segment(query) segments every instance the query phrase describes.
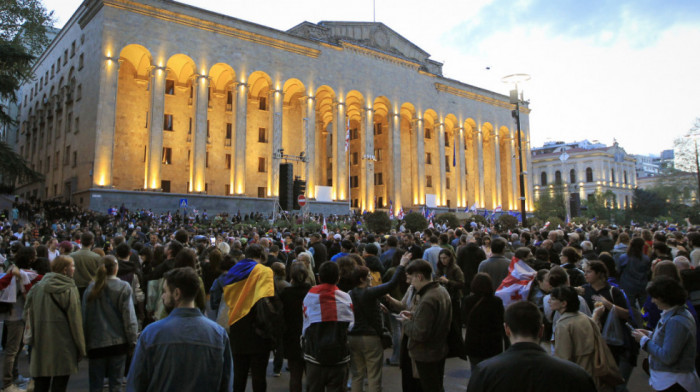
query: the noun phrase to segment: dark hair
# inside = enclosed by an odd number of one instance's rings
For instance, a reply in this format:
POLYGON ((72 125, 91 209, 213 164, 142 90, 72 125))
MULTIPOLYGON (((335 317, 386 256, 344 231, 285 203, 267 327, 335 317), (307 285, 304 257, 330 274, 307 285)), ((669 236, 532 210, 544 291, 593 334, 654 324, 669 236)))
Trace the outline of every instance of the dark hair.
POLYGON ((331 261, 323 262, 319 268, 319 279, 321 283, 336 284, 339 279, 339 268, 337 264, 331 261))
POLYGON ((91 232, 87 231, 82 234, 80 238, 82 246, 87 248, 87 247, 91 246, 94 242, 94 236, 91 232))
POLYGON ((178 252, 174 260, 173 268, 180 268, 187 267, 194 268, 197 262, 197 258, 195 252, 191 249, 185 248, 178 252))
POLYGON ((406 274, 409 275, 416 273, 423 275, 424 278, 431 281, 433 272, 431 264, 425 260, 421 259, 415 259, 409 263, 406 270, 406 274))
POLYGON ((646 290, 650 297, 654 298, 670 306, 676 306, 685 304, 688 296, 687 292, 676 279, 666 276, 660 276, 655 278, 647 285, 646 290))
POLYGON ((15 254, 14 261, 18 268, 25 269, 30 268, 30 263, 36 259, 36 251, 33 247, 29 246, 21 246, 15 254))
POLYGON ((200 289, 200 278, 193 268, 189 267, 185 267, 183 268, 175 268, 169 271, 164 275, 164 279, 170 290, 180 289, 181 294, 183 299, 187 301, 193 301, 200 289))
POLYGON ((592 260, 588 262, 588 268, 592 271, 597 274, 603 274, 603 280, 606 280, 609 275, 608 269, 607 268, 603 262, 599 260, 592 260))
POLYGON ((529 247, 518 247, 514 253, 514 257, 515 257, 520 260, 524 260, 532 253, 529 247))
POLYGON ((118 263, 115 257, 111 255, 108 255, 101 258, 98 263, 98 267, 94 281, 96 281, 88 297, 88 301, 91 301, 99 297, 103 290, 106 284, 106 279, 107 275, 113 275, 116 269, 117 269, 118 263))
POLYGON ((365 245, 365 247, 364 251, 369 254, 374 256, 378 255, 378 250, 377 246, 373 243, 369 243, 365 245))
POLYGON ((664 242, 658 241, 654 241, 653 243, 653 247, 657 252, 658 250, 657 255, 661 255, 668 256, 670 255, 670 249, 664 242))
POLYGON ((680 282, 681 280, 680 274, 676 265, 672 261, 664 260, 659 262, 654 266, 653 273, 653 278, 664 276, 669 277, 680 282))
POLYGON ((168 243, 167 248, 169 248, 172 252, 172 257, 174 258, 184 247, 182 243, 176 240, 172 240, 168 243))
POLYGON ((568 246, 563 248, 561 254, 567 258, 568 263, 574 264, 579 261, 581 257, 576 250, 576 249, 570 246, 568 246))
POLYGON ((187 243, 189 240, 189 235, 187 231, 183 229, 180 229, 176 231, 174 235, 174 239, 178 241, 182 244, 187 243))
POLYGON ((491 245, 491 249, 492 253, 496 253, 499 254, 503 253, 504 250, 507 244, 506 240, 500 237, 497 238, 492 240, 491 245))
POLYGON ((566 301, 566 312, 577 312, 580 306, 580 301, 577 293, 574 288, 567 286, 560 286, 562 287, 557 287, 552 290, 551 297, 552 298, 562 301, 566 301))
POLYGON ((644 239, 640 237, 634 237, 630 242, 629 246, 627 250, 627 255, 640 259, 642 259, 643 250, 645 243, 644 239))
POLYGON ((264 248, 261 245, 257 244, 251 244, 246 247, 245 252, 245 257, 249 259, 257 259, 264 260, 265 258, 264 248))
POLYGON ((340 244, 342 249, 351 250, 355 247, 354 246, 353 243, 349 240, 342 240, 340 244))
POLYGON ((292 284, 301 284, 305 282, 309 275, 308 270, 306 266, 303 262, 297 262, 292 263, 290 270, 290 276, 292 284))
POLYGON ((504 321, 513 335, 538 339, 540 330, 542 325, 542 315, 536 305, 528 301, 518 301, 508 306, 505 311, 504 321))
POLYGON ((273 245, 270 246, 268 252, 271 253, 276 253, 280 251, 280 249, 278 245, 273 244, 273 245))
POLYGON ((209 264, 211 272, 212 271, 217 271, 219 270, 219 266, 223 258, 223 254, 222 253, 218 248, 214 248, 209 252, 207 256, 209 260, 209 264))
POLYGON ((36 253, 37 257, 49 258, 48 257, 48 247, 44 245, 40 245, 36 247, 36 253))
POLYGON ((51 264, 51 271, 56 273, 63 274, 65 270, 70 264, 74 262, 73 258, 67 255, 60 255, 55 258, 51 264))
POLYGON ((393 236, 389 236, 387 240, 387 245, 390 247, 395 247, 398 245, 398 241, 397 237, 393 236))
POLYGON ((476 274, 473 279, 470 285, 470 291, 476 295, 483 296, 492 296, 494 293, 493 282, 491 278, 487 273, 482 272, 476 274))
POLYGON ((131 252, 131 248, 130 247, 126 242, 122 242, 116 247, 115 252, 117 257, 121 259, 125 259, 129 257, 131 252))
POLYGON ((273 262, 270 268, 272 269, 274 276, 286 278, 286 269, 284 264, 280 262, 273 262))
POLYGON ((539 247, 541 248, 537 248, 535 252, 535 257, 539 260, 541 260, 549 262, 549 253, 546 249, 539 247))
POLYGON ((601 252, 598 257, 599 260, 604 263, 608 271, 608 276, 616 277, 617 279, 618 275, 616 268, 614 258, 607 252, 601 252))
POLYGON ((354 286, 357 286, 367 279, 368 275, 370 272, 369 268, 365 266, 357 266, 353 271, 351 277, 354 286))
POLYGON ((548 277, 548 281, 551 287, 558 287, 566 285, 568 281, 568 275, 565 269, 559 266, 554 266, 549 270, 548 277))

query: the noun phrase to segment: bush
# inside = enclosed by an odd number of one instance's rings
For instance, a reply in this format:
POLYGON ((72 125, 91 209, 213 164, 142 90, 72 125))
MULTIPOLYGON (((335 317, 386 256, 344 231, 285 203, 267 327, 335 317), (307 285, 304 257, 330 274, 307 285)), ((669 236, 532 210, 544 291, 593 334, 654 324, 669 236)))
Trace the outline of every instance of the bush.
POLYGON ((550 222, 550 226, 549 224, 548 229, 549 230, 557 229, 560 226, 564 228, 565 224, 563 220, 557 217, 550 217, 546 220, 550 222))
POLYGON ((497 218, 496 223, 499 227, 500 225, 501 230, 512 230, 518 227, 519 221, 517 218, 511 215, 507 214, 503 214, 497 218))
POLYGON ((459 221, 455 214, 453 213, 444 213, 436 216, 435 222, 441 224, 445 223, 448 227, 454 229, 458 227, 459 227, 459 221))
POLYGON ((425 230, 428 227, 428 223, 426 219, 422 214, 415 212, 411 212, 406 214, 404 218, 406 229, 412 233, 425 230))
POLYGON ((384 212, 378 210, 373 212, 369 213, 365 216, 365 223, 369 231, 373 233, 388 233, 391 229, 391 222, 388 215, 384 212))
POLYGON ((478 214, 474 214, 467 220, 470 222, 476 222, 477 224, 484 225, 488 225, 488 223, 487 219, 483 216, 478 214))

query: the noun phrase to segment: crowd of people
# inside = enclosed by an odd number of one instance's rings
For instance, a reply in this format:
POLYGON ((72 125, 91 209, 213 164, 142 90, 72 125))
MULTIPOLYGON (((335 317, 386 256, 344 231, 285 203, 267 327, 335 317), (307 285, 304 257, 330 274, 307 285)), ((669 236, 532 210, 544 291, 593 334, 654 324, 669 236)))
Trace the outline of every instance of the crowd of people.
POLYGON ((381 391, 384 367, 399 366, 403 391, 442 391, 446 359, 461 358, 471 367, 471 378, 463 380, 469 391, 555 391, 624 391, 633 372, 646 372, 654 391, 700 391, 697 310, 700 305, 700 228, 657 225, 627 227, 588 225, 547 228, 530 227, 505 231, 470 223, 458 228, 429 228, 411 234, 400 224, 388 233, 370 233, 359 215, 325 217, 327 221, 348 223, 349 229, 318 232, 273 225, 261 214, 204 215, 154 214, 149 210, 131 212, 115 206, 107 214, 85 211, 71 205, 24 203, 3 214, 0 243, 4 274, 0 279, 0 317, 3 321, 3 391, 18 391, 29 383, 35 391, 64 391, 81 360, 87 358, 91 391, 111 390, 148 391, 187 390, 245 391, 249 374, 254 392, 266 391, 268 378, 289 370, 289 391, 381 391), (30 353, 29 380, 18 373, 18 357, 25 345, 30 353), (502 292, 514 281, 523 288, 511 295, 502 292), (223 220, 248 226, 212 224, 223 220), (272 355, 272 373, 266 373, 272 355), (637 368, 642 350, 643 367, 637 368))

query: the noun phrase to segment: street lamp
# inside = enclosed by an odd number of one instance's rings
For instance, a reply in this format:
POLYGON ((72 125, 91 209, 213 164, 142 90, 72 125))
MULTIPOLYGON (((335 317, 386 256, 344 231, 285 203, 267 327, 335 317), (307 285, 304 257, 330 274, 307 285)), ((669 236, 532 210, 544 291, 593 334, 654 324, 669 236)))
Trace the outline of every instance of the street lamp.
POLYGON ((527 228, 525 186, 524 176, 528 173, 524 170, 522 152, 523 153, 521 135, 520 112, 519 108, 522 97, 518 97, 518 84, 530 80, 530 75, 524 74, 512 74, 502 78, 502 82, 513 85, 513 88, 510 92, 510 103, 515 105, 515 110, 512 111, 512 115, 516 122, 519 159, 519 167, 520 173, 519 177, 520 187, 520 206, 523 228, 527 228))

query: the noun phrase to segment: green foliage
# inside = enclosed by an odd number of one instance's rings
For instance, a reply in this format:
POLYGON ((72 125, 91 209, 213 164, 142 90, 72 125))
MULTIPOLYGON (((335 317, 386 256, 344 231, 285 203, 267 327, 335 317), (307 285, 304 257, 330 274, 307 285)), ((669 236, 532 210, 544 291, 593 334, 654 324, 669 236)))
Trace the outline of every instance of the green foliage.
POLYGON ((435 222, 441 224, 445 223, 448 227, 454 229, 458 227, 459 227, 459 220, 454 213, 442 213, 444 214, 437 215, 435 219, 435 222))
POLYGON ((496 225, 502 230, 512 230, 518 227, 519 223, 518 218, 508 214, 503 214, 496 219, 496 225))
POLYGON ((385 212, 377 210, 378 211, 371 212, 365 215, 365 223, 369 231, 375 233, 388 233, 391 229, 391 222, 388 215, 385 212))
POLYGON ((565 221, 556 216, 553 216, 546 219, 551 223, 548 227, 549 230, 556 229, 560 226, 563 227, 565 226, 565 221))
POLYGON ((411 212, 406 214, 404 218, 406 229, 411 232, 422 231, 428 227, 428 223, 426 219, 422 214, 415 212, 411 212))
POLYGON ((546 220, 550 217, 558 217, 563 220, 566 218, 566 207, 565 203, 564 190, 561 185, 553 186, 553 190, 545 189, 540 192, 539 197, 535 202, 535 209, 534 216, 542 220, 546 220))
POLYGON ((488 225, 488 223, 487 219, 483 216, 478 214, 474 214, 467 220, 470 222, 476 222, 477 224, 484 225, 488 225))
POLYGON ((315 222, 307 222, 302 225, 303 230, 309 233, 320 233, 322 229, 322 224, 315 222))
POLYGON ((647 191, 637 188, 634 192, 633 199, 632 218, 641 222, 647 222, 652 221, 657 217, 667 215, 668 211, 668 203, 656 193, 647 191))

